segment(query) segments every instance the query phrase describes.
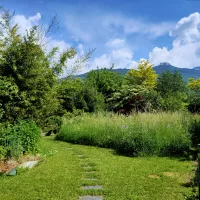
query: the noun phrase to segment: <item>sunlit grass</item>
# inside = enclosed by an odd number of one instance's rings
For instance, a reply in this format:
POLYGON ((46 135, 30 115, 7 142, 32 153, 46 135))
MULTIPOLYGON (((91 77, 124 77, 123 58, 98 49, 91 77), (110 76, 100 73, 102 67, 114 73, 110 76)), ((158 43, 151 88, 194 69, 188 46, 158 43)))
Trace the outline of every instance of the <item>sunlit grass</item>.
POLYGON ((183 185, 188 182, 191 175, 192 163, 191 161, 182 161, 177 158, 153 157, 145 157, 133 158, 115 155, 113 150, 94 147, 77 145, 56 141, 51 138, 46 138, 42 140, 45 148, 46 159, 33 169, 21 172, 21 173, 14 177, 0 177, 0 200, 34 200, 38 199, 47 200, 61 200, 65 199, 70 200, 77 200, 80 195, 90 195, 88 194, 102 195, 104 200, 132 200, 136 199, 141 200, 149 199, 158 200, 183 200, 185 195, 191 190, 183 185), (95 191, 90 190, 86 191, 81 190, 81 186, 85 185, 102 185, 104 189, 95 191), (92 166, 95 170, 91 173, 87 173, 82 167, 83 164, 92 166), (78 153, 85 155, 85 158, 80 160, 76 155, 78 153), (85 178, 97 178, 97 181, 89 181, 85 178))
POLYGON ((69 142, 83 144, 87 144, 102 147, 107 147, 115 149, 118 153, 133 156, 144 155, 166 155, 183 153, 184 151, 188 150, 191 144, 190 136, 188 131, 190 123, 190 117, 188 114, 176 113, 157 113, 153 114, 149 113, 143 113, 132 115, 128 117, 109 113, 98 113, 100 114, 83 115, 72 119, 65 122, 56 138, 56 139, 69 142))

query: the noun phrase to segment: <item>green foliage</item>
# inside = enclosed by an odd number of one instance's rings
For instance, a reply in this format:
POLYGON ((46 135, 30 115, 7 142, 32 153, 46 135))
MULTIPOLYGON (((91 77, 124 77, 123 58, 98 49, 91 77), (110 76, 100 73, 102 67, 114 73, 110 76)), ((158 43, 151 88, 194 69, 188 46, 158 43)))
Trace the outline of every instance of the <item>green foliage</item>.
POLYGON ((1 119, 5 121, 7 120, 10 121, 13 119, 15 119, 16 115, 17 117, 21 111, 20 111, 19 107, 16 102, 19 100, 18 91, 18 87, 14 81, 13 78, 11 78, 0 76, 0 121, 1 119), (12 106, 12 111, 11 109, 12 106))
POLYGON ((196 91, 200 91, 200 78, 196 80, 194 78, 190 78, 189 81, 188 85, 190 89, 196 91))
POLYGON ((137 69, 132 69, 127 73, 126 78, 128 82, 128 84, 136 86, 134 85, 137 85, 142 86, 146 88, 151 89, 155 87, 156 83, 157 74, 155 74, 155 72, 152 67, 153 65, 147 60, 143 60, 139 62, 137 69))
POLYGON ((39 166, 30 171, 24 172, 16 177, 0 177, 0 194, 1 200, 33 200, 40 199, 44 200, 55 199, 59 199, 76 200, 80 196, 90 195, 94 194, 94 191, 83 191, 79 190, 80 186, 91 185, 103 185, 104 189, 100 191, 95 191, 95 195, 99 196, 102 195, 103 199, 116 200, 150 200, 183 200, 184 198, 183 194, 189 194, 190 188, 182 186, 188 179, 188 175, 190 174, 193 161, 180 161, 180 157, 176 158, 156 157, 148 157, 128 158, 124 156, 119 156, 113 155, 113 151, 109 149, 91 147, 80 145, 74 145, 67 143, 56 141, 51 137, 46 137, 42 139, 43 152, 46 157, 44 162, 40 162, 39 166), (85 173, 86 170, 80 167, 80 160, 73 154, 79 154, 81 153, 88 157, 82 159, 81 165, 90 166, 96 170, 96 173, 85 173), (99 179, 94 181, 83 180, 90 177, 99 179), (43 185, 42 192, 41 191, 41 185, 43 185))
POLYGON ((102 94, 97 92, 96 88, 93 87, 84 82, 80 79, 70 79, 68 78, 64 80, 63 79, 58 89, 58 98, 62 106, 62 110, 63 114, 68 111, 72 112, 75 110, 82 110, 86 112, 92 112, 104 109, 104 100, 102 94))
POLYGON ((142 93, 143 96, 145 101, 145 111, 148 112, 157 112, 162 111, 161 106, 162 97, 160 95, 156 90, 150 89, 152 90, 144 90, 142 93))
POLYGON ((188 97, 189 101, 189 105, 188 107, 189 111, 194 112, 199 112, 200 110, 200 79, 195 80, 194 78, 190 78, 189 81, 188 85, 189 89, 188 97))
POLYGON ((56 139, 73 143, 94 145, 96 146, 114 148, 118 153, 133 156, 140 156, 151 155, 163 156, 177 154, 181 154, 189 149, 191 142, 189 133, 190 121, 190 117, 177 113, 139 114, 127 117, 114 114, 106 114, 84 115, 67 120, 62 126, 60 131, 56 138, 56 139))
POLYGON ((47 133, 47 135, 50 135, 51 133, 55 133, 54 134, 58 132, 59 132, 60 128, 62 124, 62 118, 59 116, 53 116, 46 118, 43 123, 42 126, 43 127, 43 131, 47 133))
MULTIPOLYGON (((4 51, 2 53, 2 59, 0 63, 0 75, 5 78, 8 77, 13 80, 16 85, 18 90, 17 94, 19 98, 15 100, 15 103, 20 110, 20 113, 17 113, 16 117, 21 118, 37 118, 41 117, 40 111, 43 107, 43 103, 47 94, 51 92, 52 87, 55 82, 55 76, 52 70, 44 52, 40 46, 36 42, 37 31, 36 26, 28 33, 23 37, 17 34, 18 27, 15 26, 10 30, 11 34, 10 43, 6 46, 4 51)), ((12 116, 9 110, 5 110, 5 120, 9 120, 8 117, 12 116)), ((13 121, 17 119, 14 117, 13 121)), ((9 105, 10 108, 13 105, 9 105)))
POLYGON ((122 75, 111 70, 113 69, 108 69, 104 68, 104 69, 93 70, 88 73, 85 81, 86 81, 87 84, 92 86, 96 88, 98 92, 103 94, 105 99, 109 97, 112 93, 117 91, 122 85, 124 81, 124 79, 122 75))
POLYGON ((187 105, 187 89, 186 84, 183 79, 181 74, 176 71, 174 72, 167 71, 163 73, 158 77, 156 90, 161 97, 160 102, 160 109, 166 111, 176 111, 185 109, 187 105))
POLYGON ((187 91, 186 84, 183 79, 181 74, 180 73, 176 71, 174 72, 167 71, 163 73, 158 77, 157 84, 157 88, 156 86, 157 91, 161 94, 162 97, 165 97, 169 95, 170 94, 176 95, 176 93, 183 93, 187 91))
POLYGON ((5 158, 7 151, 8 150, 4 149, 6 148, 0 145, 0 160, 3 160, 5 158))
MULTIPOLYGON (((9 12, 0 8, 0 87, 0 117, 1 121, 14 123, 18 119, 34 119, 37 123, 41 125, 45 118, 55 115, 59 115, 61 107, 57 98, 58 77, 63 73, 63 68, 67 66, 67 61, 73 58, 77 53, 72 47, 63 52, 59 56, 59 48, 56 47, 49 51, 44 50, 46 44, 42 44, 42 38, 44 34, 39 26, 34 26, 23 35, 19 33, 18 29, 19 29, 18 25, 11 25, 12 18, 9 13, 9 12)), ((72 67, 72 73, 77 69, 81 67, 83 63, 89 58, 92 52, 90 52, 76 59, 75 63, 72 67)), ((46 31, 50 31, 51 27, 50 28, 46 31)))
POLYGON ((197 145, 200 144, 200 117, 198 116, 194 116, 191 122, 190 130, 191 138, 193 146, 193 147, 197 148, 197 145))
POLYGON ((164 111, 172 111, 185 110, 186 106, 187 106, 186 99, 187 97, 185 93, 178 93, 178 92, 175 94, 169 94, 168 96, 164 97, 163 96, 160 100, 160 109, 164 111))
POLYGON ((0 137, 1 157, 11 158, 10 157, 20 158, 18 157, 22 155, 22 153, 34 153, 38 152, 39 148, 39 142, 41 137, 41 133, 39 127, 32 121, 24 121, 20 120, 19 122, 14 125, 10 125, 12 124, 6 126, 2 124, 0 124, 0 137))
POLYGON ((112 110, 123 110, 123 113, 129 113, 133 110, 140 111, 144 111, 146 108, 145 100, 143 96, 143 94, 145 90, 145 88, 138 86, 133 87, 129 85, 123 85, 120 90, 112 94, 112 97, 107 100, 108 101, 110 105, 109 109, 112 110))

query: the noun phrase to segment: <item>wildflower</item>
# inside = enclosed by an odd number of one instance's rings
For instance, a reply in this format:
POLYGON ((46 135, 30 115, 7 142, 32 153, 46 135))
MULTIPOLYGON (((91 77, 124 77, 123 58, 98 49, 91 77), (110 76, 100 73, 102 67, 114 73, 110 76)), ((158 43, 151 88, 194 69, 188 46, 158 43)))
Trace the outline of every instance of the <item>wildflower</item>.
POLYGON ((167 128, 170 127, 170 124, 167 124, 166 128, 167 126, 167 128))

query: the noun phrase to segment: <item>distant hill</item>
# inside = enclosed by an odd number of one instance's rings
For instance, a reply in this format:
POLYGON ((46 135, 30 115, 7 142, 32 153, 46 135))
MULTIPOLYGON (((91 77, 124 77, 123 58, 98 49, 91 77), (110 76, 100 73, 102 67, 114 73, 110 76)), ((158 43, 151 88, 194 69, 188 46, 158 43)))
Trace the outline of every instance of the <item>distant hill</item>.
MULTIPOLYGON (((165 62, 163 62, 159 65, 152 68, 156 71, 156 72, 158 75, 166 71, 170 71, 171 72, 177 71, 181 74, 182 74, 184 80, 187 81, 188 81, 188 78, 196 78, 194 79, 200 78, 200 67, 195 67, 191 69, 185 68, 180 68, 173 66, 169 63, 165 62)), ((123 75, 125 75, 129 70, 130 69, 122 68, 124 69, 121 68, 117 69, 113 69, 114 72, 117 72, 123 75)), ((74 77, 78 77, 82 79, 86 79, 85 78, 87 74, 88 73, 84 73, 76 76, 74 77)))

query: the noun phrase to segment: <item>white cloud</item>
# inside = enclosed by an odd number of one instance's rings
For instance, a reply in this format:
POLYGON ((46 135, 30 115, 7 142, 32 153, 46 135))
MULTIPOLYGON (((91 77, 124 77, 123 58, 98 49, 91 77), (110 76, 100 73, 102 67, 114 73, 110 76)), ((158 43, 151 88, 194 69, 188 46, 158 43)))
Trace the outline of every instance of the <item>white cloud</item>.
POLYGON ((65 51, 72 46, 68 43, 67 43, 63 40, 58 40, 49 38, 46 40, 50 40, 49 41, 47 45, 47 50, 51 50, 52 48, 57 47, 59 48, 59 52, 61 53, 65 51))
MULTIPOLYGON (((164 35, 168 33, 172 27, 173 27, 174 23, 170 22, 154 23, 141 20, 133 19, 119 18, 115 20, 115 22, 116 26, 121 27, 119 26, 123 27, 123 28, 125 35, 127 35, 137 33, 143 35, 147 35, 151 38, 159 37, 164 35)), ((113 20, 114 22, 114 19, 113 20)))
MULTIPOLYGON (((31 16, 27 18, 23 15, 18 15, 14 16, 13 21, 13 25, 16 24, 20 25, 19 26, 19 33, 22 34, 23 34, 27 31, 25 30, 29 30, 35 25, 40 25, 41 18, 41 14, 39 13, 35 14, 37 15, 31 16)), ((72 45, 64 40, 53 39, 50 37, 44 37, 43 39, 44 41, 42 42, 46 45, 43 46, 44 50, 50 51, 52 48, 56 47, 60 48, 59 49, 54 58, 55 61, 58 60, 60 53, 62 53, 71 47, 72 45)), ((68 60, 66 64, 67 68, 64 69, 63 77, 71 73, 73 67, 76 63, 79 58, 84 55, 84 48, 82 44, 78 44, 77 48, 78 52, 73 59, 68 60)))
POLYGON ((132 34, 137 34, 146 35, 150 38, 155 38, 167 34, 175 24, 171 22, 154 23, 134 18, 129 18, 124 16, 118 15, 112 15, 101 15, 93 17, 87 15, 81 16, 67 15, 65 24, 68 31, 72 34, 74 38, 82 40, 86 42, 92 41, 100 39, 101 40, 108 40, 114 36, 119 35, 126 36, 132 34))
POLYGON ((26 30, 28 30, 35 25, 38 25, 40 21, 41 17, 41 15, 42 14, 38 13, 35 15, 27 18, 23 15, 18 15, 14 16, 13 21, 14 24, 18 24, 19 26, 19 32, 21 33, 25 33, 26 30))
POLYGON ((136 67, 137 63, 137 62, 133 60, 133 53, 130 48, 128 48, 125 42, 125 40, 123 40, 116 38, 118 39, 113 39, 109 41, 104 45, 110 48, 110 49, 109 53, 103 55, 94 59, 94 60, 91 64, 91 66, 94 70, 96 67, 103 68, 110 68, 114 62, 115 66, 115 68, 132 68, 136 67))
MULTIPOLYGON (((19 28, 19 32, 20 34, 24 34, 26 30, 30 30, 33 26, 38 25, 36 26, 40 25, 41 19, 41 14, 39 13, 35 14, 37 15, 31 16, 27 18, 23 15, 18 15, 14 16, 13 21, 13 25, 16 24, 18 24, 19 28)), ((59 52, 63 52, 69 48, 70 48, 71 45, 63 40, 61 40, 53 39, 49 37, 45 37, 44 39, 44 43, 47 43, 46 49, 49 50, 50 50, 54 47, 59 47, 59 52)))
POLYGON ((182 18, 176 25, 173 30, 170 31, 170 36, 175 38, 174 39, 172 46, 172 48, 168 50, 166 47, 161 48, 157 47, 156 47, 149 53, 149 57, 150 61, 154 64, 157 65, 161 62, 168 62, 173 65, 178 67, 185 68, 192 68, 196 66, 200 66, 200 56, 198 52, 199 52, 200 48, 200 13, 194 13, 186 17, 182 18))
POLYGON ((117 39, 112 39, 107 42, 105 46, 112 48, 117 48, 123 46, 124 46, 125 42, 125 40, 124 39, 120 39, 116 38, 117 39))
POLYGON ((199 28, 200 22, 200 13, 198 13, 196 12, 187 17, 182 18, 176 25, 177 26, 173 29, 175 30, 170 31, 170 36, 176 37, 173 44, 174 46, 187 44, 190 43, 195 43, 198 41, 200 41, 200 32, 199 28))

